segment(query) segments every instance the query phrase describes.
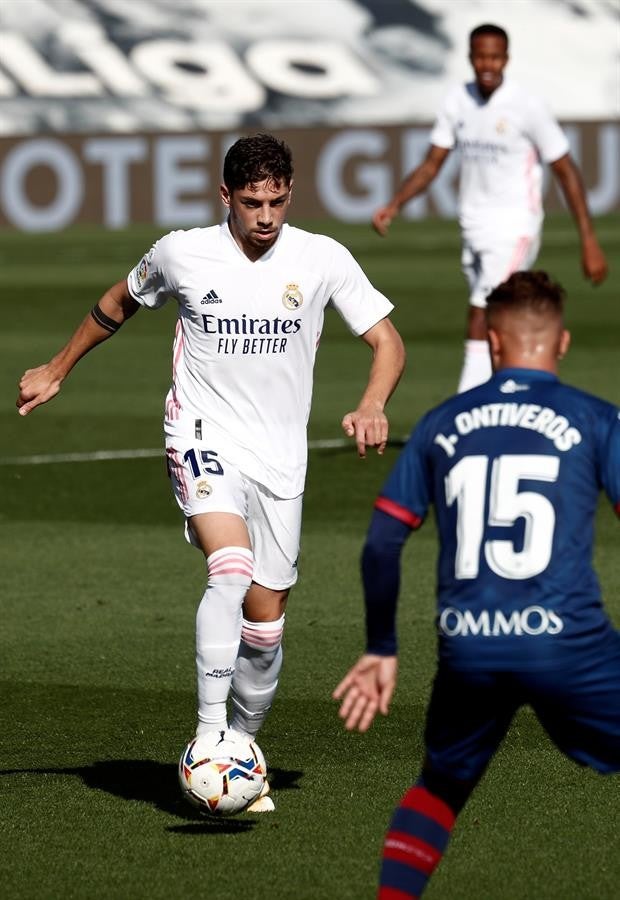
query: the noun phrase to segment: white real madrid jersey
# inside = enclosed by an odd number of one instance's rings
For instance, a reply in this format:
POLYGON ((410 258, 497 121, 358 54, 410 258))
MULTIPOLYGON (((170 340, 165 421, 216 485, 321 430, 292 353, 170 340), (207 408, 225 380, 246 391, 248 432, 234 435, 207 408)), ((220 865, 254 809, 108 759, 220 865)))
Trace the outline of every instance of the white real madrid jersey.
POLYGON ((311 404, 313 367, 327 305, 334 306, 354 334, 361 335, 392 311, 393 305, 372 286, 358 264, 344 247, 330 238, 284 225, 275 245, 254 263, 241 251, 226 224, 170 233, 159 239, 128 276, 129 293, 142 305, 155 310, 173 298, 178 304, 178 317, 173 349, 173 376, 165 407, 165 432, 168 437, 194 438, 197 420, 201 421, 202 447, 212 443, 225 459, 280 497, 294 497, 303 492, 307 458, 306 428, 311 404))
POLYGON ((459 193, 460 221, 464 229, 484 227, 491 217, 496 227, 504 224, 518 227, 527 222, 542 222, 542 162, 554 162, 569 151, 568 139, 541 100, 510 80, 505 80, 485 101, 474 82, 457 86, 448 94, 431 133, 430 142, 438 147, 459 149, 461 157, 460 189, 459 193))

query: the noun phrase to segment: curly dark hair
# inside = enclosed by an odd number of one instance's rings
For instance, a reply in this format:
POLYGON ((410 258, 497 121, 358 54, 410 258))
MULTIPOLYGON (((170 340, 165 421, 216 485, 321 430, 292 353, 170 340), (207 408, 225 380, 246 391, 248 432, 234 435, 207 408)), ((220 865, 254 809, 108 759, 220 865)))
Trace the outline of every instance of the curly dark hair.
POLYGON ((509 40, 507 32, 502 27, 489 23, 485 23, 473 29, 469 36, 470 48, 475 38, 485 36, 492 36, 501 38, 505 41, 506 49, 507 51, 509 44, 509 40))
POLYGON ((488 322, 492 320, 495 314, 505 311, 528 312, 562 319, 564 306, 565 292, 562 286, 551 279, 547 272, 540 270, 522 271, 513 273, 507 280, 496 287, 487 298, 486 318, 488 322))
POLYGON ((260 133, 238 139, 229 149, 224 160, 223 175, 224 182, 229 191, 244 188, 248 185, 256 184, 266 180, 291 185, 293 175, 292 153, 287 144, 270 134, 260 133))

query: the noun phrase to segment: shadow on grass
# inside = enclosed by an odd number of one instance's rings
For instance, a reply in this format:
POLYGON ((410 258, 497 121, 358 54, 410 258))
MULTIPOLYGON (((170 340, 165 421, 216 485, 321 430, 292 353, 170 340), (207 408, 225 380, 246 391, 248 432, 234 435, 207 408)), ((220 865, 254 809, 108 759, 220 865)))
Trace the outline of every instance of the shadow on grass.
MULTIPOLYGON (((126 800, 147 803, 168 814, 183 820, 186 824, 167 827, 167 831, 178 833, 237 833, 250 830, 256 825, 256 819, 247 817, 231 818, 218 818, 208 816, 191 807, 181 796, 175 764, 157 762, 152 760, 101 760, 88 766, 59 768, 40 768, 0 770, 0 776, 21 775, 67 775, 79 777, 88 788, 103 791, 126 800)), ((273 791, 299 789, 298 781, 304 772, 296 770, 269 769, 269 780, 273 791)))

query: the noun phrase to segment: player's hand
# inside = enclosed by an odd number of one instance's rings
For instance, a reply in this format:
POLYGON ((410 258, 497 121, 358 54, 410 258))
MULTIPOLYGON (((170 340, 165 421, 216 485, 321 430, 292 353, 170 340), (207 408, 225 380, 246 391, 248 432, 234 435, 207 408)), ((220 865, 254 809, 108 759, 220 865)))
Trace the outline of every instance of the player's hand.
POLYGON ((600 246, 594 237, 583 243, 582 254, 582 266, 585 277, 589 279, 594 285, 600 284, 607 277, 608 269, 607 262, 604 254, 600 246))
POLYGON ((391 204, 378 209, 374 214, 372 218, 372 225, 376 232, 381 236, 386 236, 389 227, 392 221, 398 213, 398 209, 395 209, 391 204))
POLYGON ((34 369, 26 370, 19 383, 19 394, 16 404, 20 415, 25 416, 33 409, 40 405, 49 401, 59 392, 62 380, 50 362, 34 369))
POLYGON ((376 446, 378 454, 383 454, 387 443, 389 428, 388 421, 383 409, 377 406, 360 406, 358 409, 345 415, 341 423, 346 436, 355 438, 357 445, 358 453, 361 458, 366 457, 366 446, 376 446))
POLYGON ((396 684, 398 665, 397 656, 381 656, 365 653, 350 670, 333 692, 333 698, 342 701, 338 714, 347 730, 367 731, 378 712, 387 715, 396 684))

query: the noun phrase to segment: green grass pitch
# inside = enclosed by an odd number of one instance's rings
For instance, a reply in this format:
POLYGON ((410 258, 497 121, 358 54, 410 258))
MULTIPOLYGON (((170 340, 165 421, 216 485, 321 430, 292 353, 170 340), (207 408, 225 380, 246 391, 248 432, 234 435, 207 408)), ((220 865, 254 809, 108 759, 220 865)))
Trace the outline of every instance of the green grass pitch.
MULTIPOLYGON (((28 464, 15 458, 96 451, 160 448, 163 398, 168 385, 174 310, 139 314, 114 339, 82 360, 54 402, 22 420, 13 407, 19 375, 50 358, 108 285, 124 276, 159 232, 146 227, 111 234, 88 228, 45 237, 4 233, 0 242, 1 313, 0 549, 1 571, 0 892, 4 898, 142 900, 194 897, 233 900, 370 900, 374 896, 381 842, 392 808, 415 775, 421 761, 423 716, 434 669, 433 612, 435 537, 431 521, 406 546, 400 614, 401 678, 390 716, 377 722, 366 736, 344 733, 330 692, 363 646, 358 558, 372 502, 398 450, 359 461, 353 448, 311 450, 299 582, 289 601, 283 673, 275 705, 259 739, 272 769, 276 814, 225 821, 203 820, 181 801, 176 781, 176 760, 194 725, 194 616, 205 578, 202 556, 186 545, 161 458, 28 464)), ((580 769, 556 752, 528 709, 522 711, 478 790, 460 817, 451 845, 426 894, 431 900, 612 900, 620 883, 617 837, 619 783, 580 769)), ((458 232, 454 222, 397 223, 383 242, 366 227, 318 226, 349 245, 373 282, 398 305, 393 318, 407 342, 409 368, 389 407, 393 437, 405 436, 421 413, 453 391, 460 370, 466 294, 459 268, 458 232)), ((577 236, 568 218, 549 218, 539 264, 565 284, 569 293, 567 320, 575 343, 562 367, 564 379, 620 403, 620 278, 618 264, 605 285, 595 290, 581 279, 577 236)), ((368 369, 367 347, 351 337, 335 314, 329 312, 317 362, 310 440, 339 438, 341 416, 356 405, 368 369)), ((608 504, 600 503, 596 562, 611 615, 620 624, 618 526, 608 504)), ((599 235, 610 256, 620 234, 617 216, 598 220, 599 235)))

